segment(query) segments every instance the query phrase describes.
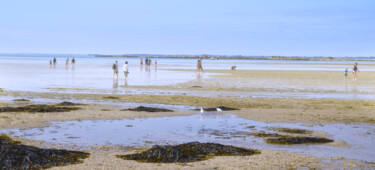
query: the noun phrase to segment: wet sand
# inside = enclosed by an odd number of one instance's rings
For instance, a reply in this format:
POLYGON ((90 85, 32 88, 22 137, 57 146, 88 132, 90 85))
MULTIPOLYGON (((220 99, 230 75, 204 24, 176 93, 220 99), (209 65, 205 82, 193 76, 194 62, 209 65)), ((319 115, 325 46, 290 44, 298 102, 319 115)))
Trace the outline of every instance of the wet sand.
MULTIPOLYGON (((375 123, 375 99, 361 100, 351 98, 335 99, 287 98, 255 98, 251 96, 188 96, 189 93, 209 92, 216 93, 226 92, 230 93, 239 92, 269 92, 273 93, 282 92, 322 93, 333 94, 342 93, 375 95, 375 76, 374 72, 360 72, 358 81, 353 82, 349 76, 348 80, 343 79, 343 72, 334 72, 312 71, 308 72, 298 71, 236 71, 208 70, 209 73, 221 73, 206 79, 198 79, 176 85, 160 86, 131 86, 126 88, 141 91, 145 89, 157 91, 163 90, 170 91, 181 91, 187 95, 159 94, 109 94, 87 93, 72 93, 68 90, 52 89, 48 92, 12 91, 3 90, 0 94, 4 99, 0 102, 0 106, 17 106, 31 104, 9 101, 15 98, 23 98, 30 99, 32 104, 50 100, 83 101, 93 101, 101 104, 91 104, 80 106, 82 110, 60 113, 0 113, 0 129, 38 127, 47 126, 49 121, 88 120, 101 120, 131 118, 170 116, 196 115, 197 111, 185 110, 168 113, 154 113, 118 111, 125 108, 120 104, 133 103, 150 103, 191 106, 195 108, 224 106, 238 108, 242 110, 226 112, 248 119, 265 122, 309 123, 314 124, 339 123, 375 123), (120 99, 102 99, 108 96, 114 96, 120 99)), ((375 168, 373 163, 367 164, 363 161, 343 158, 320 158, 312 156, 275 150, 261 149, 262 154, 243 157, 218 157, 205 161, 182 164, 161 164, 139 163, 135 161, 126 161, 113 157, 117 154, 133 153, 137 150, 127 148, 120 152, 119 148, 107 150, 105 146, 89 152, 93 155, 81 164, 55 168, 59 169, 121 169, 125 168, 140 169, 212 169, 216 168, 223 169, 278 169, 311 168, 326 169, 335 168, 375 168)), ((49 146, 42 142, 21 139, 22 142, 38 146, 49 146)), ((182 71, 193 71, 191 70, 178 70, 182 71)))

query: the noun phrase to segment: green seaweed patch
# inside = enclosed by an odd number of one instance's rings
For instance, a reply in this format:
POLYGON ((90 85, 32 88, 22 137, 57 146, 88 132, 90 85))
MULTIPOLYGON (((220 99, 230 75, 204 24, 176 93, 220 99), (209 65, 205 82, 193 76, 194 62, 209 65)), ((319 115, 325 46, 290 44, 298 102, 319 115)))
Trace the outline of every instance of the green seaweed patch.
MULTIPOLYGON (((219 108, 223 111, 228 111, 239 110, 241 109, 228 107, 222 106, 218 106, 220 107, 215 107, 203 108, 205 112, 206 111, 217 111, 217 108, 219 108)), ((199 111, 201 109, 195 109, 195 111, 199 111)))
POLYGON ((278 128, 276 129, 280 132, 289 133, 304 134, 310 134, 314 131, 302 129, 284 128, 278 128))
POLYGON ((151 107, 139 106, 139 107, 127 109, 119 110, 122 111, 131 111, 142 112, 140 111, 149 112, 173 112, 173 110, 161 108, 155 108, 151 107))
POLYGON ((271 144, 287 145, 298 144, 320 144, 334 142, 332 141, 334 140, 320 137, 280 137, 278 138, 271 138, 265 139, 265 142, 271 144))
POLYGON ((0 87, 0 92, 4 92, 5 91, 1 88, 0 87))
POLYGON ((254 126, 247 126, 244 128, 250 129, 254 129, 256 127, 254 126))
POLYGON ((256 132, 251 132, 246 134, 258 137, 284 137, 286 136, 275 133, 267 133, 263 131, 260 131, 256 132))
POLYGON ((57 106, 73 106, 82 105, 84 104, 78 103, 74 103, 65 101, 57 104, 55 105, 57 106))
POLYGON ((29 102, 31 100, 23 99, 15 99, 11 101, 25 102, 29 102))
POLYGON ((31 113, 40 112, 68 112, 73 110, 77 110, 81 108, 75 107, 61 107, 53 105, 26 105, 28 106, 16 107, 0 107, 0 112, 33 112, 31 113))
POLYGON ((72 164, 83 163, 82 159, 88 158, 90 154, 85 152, 77 151, 73 151, 53 149, 42 149, 32 146, 24 145, 17 141, 14 141, 7 136, 3 134, 0 137, 0 169, 41 169, 50 168, 56 166, 64 166, 72 164))
POLYGON ((193 88, 202 88, 202 86, 190 86, 193 88))
POLYGON ((120 98, 116 96, 105 96, 107 97, 103 97, 103 99, 108 99, 115 100, 119 100, 120 98))
POLYGON ((249 149, 213 143, 207 143, 192 142, 178 145, 169 145, 161 146, 157 145, 152 147, 152 148, 141 153, 132 154, 128 155, 117 155, 117 157, 127 160, 135 160, 140 162, 159 163, 173 163, 180 162, 180 163, 201 161, 209 159, 215 156, 247 156, 261 153, 257 150, 249 149))

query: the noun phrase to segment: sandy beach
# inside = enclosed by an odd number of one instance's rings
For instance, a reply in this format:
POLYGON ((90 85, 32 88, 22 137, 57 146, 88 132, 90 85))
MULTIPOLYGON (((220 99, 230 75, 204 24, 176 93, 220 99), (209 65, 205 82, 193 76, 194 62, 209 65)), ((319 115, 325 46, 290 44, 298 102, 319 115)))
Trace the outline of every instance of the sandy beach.
MULTIPOLYGON (((28 91, 3 89, 0 93, 0 107, 17 107, 35 104, 54 104, 64 101, 85 104, 77 106, 81 109, 68 112, 34 113, 19 112, 21 113, 7 112, 0 113, 0 129, 23 129, 42 128, 50 126, 51 122, 95 120, 116 120, 129 119, 186 116, 202 114, 193 109, 224 106, 240 109, 232 111, 225 111, 225 114, 235 115, 242 119, 270 123, 303 123, 306 127, 315 125, 344 124, 365 124, 373 127, 375 120, 375 101, 374 72, 361 72, 357 81, 352 81, 350 76, 345 80, 341 72, 336 71, 266 70, 239 70, 235 71, 225 70, 208 69, 198 75, 194 70, 184 69, 165 69, 169 71, 185 72, 198 76, 184 82, 167 85, 120 86, 116 89, 90 88, 85 89, 72 87, 58 88, 49 87, 42 91, 28 91), (137 112, 120 110, 143 105, 173 109, 175 112, 137 112), (12 101, 15 99, 26 99, 30 101, 12 101)), ((313 168, 322 169, 355 168, 361 169, 374 168, 374 163, 369 161, 339 157, 319 157, 305 154, 273 149, 260 148, 261 154, 249 156, 229 156, 217 157, 204 161, 188 163, 140 163, 136 161, 122 160, 114 156, 120 154, 131 154, 150 147, 135 147, 112 145, 89 146, 93 149, 89 150, 84 147, 52 143, 41 140, 32 140, 25 137, 11 137, 26 144, 44 148, 59 148, 88 151, 92 155, 81 164, 51 168, 56 169, 175 169, 294 169, 313 168)), ((352 147, 344 141, 336 141, 325 146, 348 148, 352 147)), ((331 136, 326 131, 317 136, 331 136)))

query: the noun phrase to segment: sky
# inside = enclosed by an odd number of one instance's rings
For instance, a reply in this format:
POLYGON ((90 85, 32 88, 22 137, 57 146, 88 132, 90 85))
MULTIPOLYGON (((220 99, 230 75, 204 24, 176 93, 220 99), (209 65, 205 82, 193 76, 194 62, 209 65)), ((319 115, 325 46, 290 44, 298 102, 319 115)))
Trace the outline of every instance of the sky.
POLYGON ((313 56, 375 56, 375 0, 369 0, 156 0, 46 0, 0 0, 0 53, 52 53, 75 54, 186 54, 193 55, 202 54, 225 55, 250 55, 313 56))

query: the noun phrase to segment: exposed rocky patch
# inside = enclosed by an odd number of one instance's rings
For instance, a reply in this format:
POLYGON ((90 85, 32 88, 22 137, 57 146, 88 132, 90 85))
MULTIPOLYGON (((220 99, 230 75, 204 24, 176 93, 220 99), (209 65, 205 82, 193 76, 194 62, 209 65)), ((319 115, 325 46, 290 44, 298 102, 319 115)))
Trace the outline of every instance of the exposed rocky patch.
POLYGON ((79 103, 74 103, 65 101, 57 104, 55 105, 59 106, 71 106, 84 105, 79 103))
MULTIPOLYGON (((217 111, 217 108, 219 108, 223 111, 228 111, 239 110, 241 109, 228 107, 222 106, 218 106, 220 107, 215 107, 203 108, 204 111, 217 111)), ((201 109, 194 109, 195 111, 199 111, 201 109)))
POLYGON ((134 108, 120 110, 123 111, 130 111, 143 112, 141 111, 146 112, 173 112, 173 110, 161 108, 156 108, 150 107, 141 106, 134 108))
POLYGON ((45 105, 41 104, 43 105, 30 105, 19 107, 0 107, 0 112, 32 112, 30 113, 37 112, 68 112, 73 110, 77 110, 81 108, 75 107, 63 107, 52 105, 45 105))
POLYGON ((119 100, 120 98, 116 96, 106 96, 108 97, 103 97, 103 99, 110 99, 115 100, 119 100))
POLYGON ((319 137, 281 137, 277 138, 271 138, 265 139, 266 144, 267 143, 274 144, 286 145, 299 144, 321 144, 326 143, 333 142, 333 140, 325 138, 319 137))
POLYGON ((82 163, 82 159, 88 158, 90 154, 88 153, 77 151, 60 150, 54 149, 41 149, 33 146, 29 146, 21 144, 20 142, 14 141, 5 135, 0 135, 0 169, 43 169, 52 167, 57 166, 63 166, 73 164, 82 163))
POLYGON ((159 163, 192 162, 206 160, 215 156, 246 156, 261 153, 257 150, 249 149, 231 146, 218 144, 214 143, 206 143, 193 142, 177 145, 154 146, 150 149, 141 153, 132 154, 128 155, 117 155, 117 157, 127 160, 136 160, 142 162, 159 163))
POLYGON ((304 134, 310 134, 314 131, 302 129, 285 128, 278 128, 275 130, 279 130, 277 131, 287 133, 304 134))
POLYGON ((23 99, 15 99, 11 101, 24 102, 29 102, 31 100, 23 99))

